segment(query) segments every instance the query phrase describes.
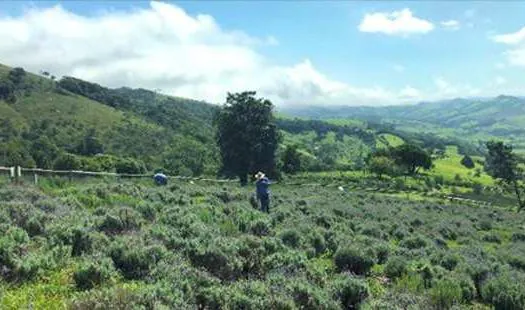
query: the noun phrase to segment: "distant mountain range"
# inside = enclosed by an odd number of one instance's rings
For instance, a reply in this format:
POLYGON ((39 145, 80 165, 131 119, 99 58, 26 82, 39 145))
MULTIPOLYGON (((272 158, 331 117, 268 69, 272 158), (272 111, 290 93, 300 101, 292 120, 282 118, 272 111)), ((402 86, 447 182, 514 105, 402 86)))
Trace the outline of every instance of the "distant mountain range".
POLYGON ((445 129, 452 129, 467 134, 475 135, 480 133, 500 137, 511 138, 512 136, 525 133, 525 97, 508 96, 502 95, 494 98, 471 98, 465 99, 461 98, 434 102, 424 102, 414 105, 375 107, 320 107, 310 106, 281 108, 280 112, 286 115, 295 117, 321 119, 359 119, 374 122, 390 123, 405 127, 412 127, 416 129, 437 127, 445 129))

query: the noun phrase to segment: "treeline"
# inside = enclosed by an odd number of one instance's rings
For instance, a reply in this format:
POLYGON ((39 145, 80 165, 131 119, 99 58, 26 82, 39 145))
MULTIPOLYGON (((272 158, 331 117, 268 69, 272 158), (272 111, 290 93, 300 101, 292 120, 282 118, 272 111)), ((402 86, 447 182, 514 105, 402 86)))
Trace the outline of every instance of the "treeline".
POLYGON ((317 120, 286 119, 277 119, 276 124, 278 128, 287 132, 294 134, 298 134, 311 131, 314 131, 319 137, 321 139, 329 133, 335 133, 337 140, 342 142, 345 135, 350 136, 354 136, 360 139, 366 144, 371 146, 375 144, 375 137, 374 133, 355 126, 332 124, 328 122, 317 120))
POLYGON ((401 138, 405 141, 408 141, 430 151, 434 151, 444 153, 447 145, 454 145, 458 147, 458 152, 463 155, 469 155, 482 156, 486 153, 484 143, 480 141, 476 141, 476 143, 470 142, 459 138, 447 137, 443 137, 431 132, 410 132, 398 129, 394 124, 371 122, 367 122, 367 126, 369 130, 373 131, 377 134, 386 133, 395 135, 401 138))
POLYGON ((143 89, 133 89, 125 87, 116 89, 110 89, 97 84, 66 76, 58 81, 58 86, 75 94, 80 95, 121 110, 132 112, 154 123, 174 130, 178 133, 195 137, 200 141, 205 142, 211 142, 213 139, 213 131, 212 120, 217 108, 209 104, 197 101, 164 96, 152 91, 143 89))
POLYGON ((70 145, 57 146, 56 142, 53 138, 61 130, 46 121, 35 123, 26 130, 21 131, 8 119, 3 119, 0 124, 1 128, 0 139, 4 142, 0 144, 0 165, 9 166, 19 165, 30 168, 36 167, 45 169, 68 170, 103 171, 122 173, 143 173, 147 170, 144 162, 138 159, 108 155, 104 154, 104 147, 98 138, 95 130, 91 129, 87 131, 86 135, 77 141, 71 141, 70 145))

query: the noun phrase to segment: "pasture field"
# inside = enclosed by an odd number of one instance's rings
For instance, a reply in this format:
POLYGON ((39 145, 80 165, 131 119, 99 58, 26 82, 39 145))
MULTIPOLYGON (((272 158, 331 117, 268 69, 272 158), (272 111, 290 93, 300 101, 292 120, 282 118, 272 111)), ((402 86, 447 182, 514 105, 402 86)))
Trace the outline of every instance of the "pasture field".
POLYGON ((70 183, 57 179, 42 179, 38 187, 5 185, 0 188, 0 261, 2 276, 0 287, 0 309, 345 309, 525 309, 525 215, 497 207, 476 207, 425 200, 414 201, 357 190, 341 191, 334 187, 276 184, 272 186, 272 203, 270 214, 258 212, 249 201, 254 188, 241 188, 236 183, 224 184, 173 182, 165 187, 156 187, 144 182, 101 180, 70 183))

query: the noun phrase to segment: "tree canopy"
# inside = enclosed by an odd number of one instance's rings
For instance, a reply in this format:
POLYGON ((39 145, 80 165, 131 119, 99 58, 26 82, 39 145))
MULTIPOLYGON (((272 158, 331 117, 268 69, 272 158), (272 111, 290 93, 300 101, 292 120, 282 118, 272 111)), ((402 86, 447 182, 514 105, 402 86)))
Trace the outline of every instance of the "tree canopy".
POLYGON ((247 184, 247 175, 260 170, 271 176, 277 176, 275 154, 280 138, 274 121, 273 110, 273 104, 268 100, 255 97, 256 92, 247 91, 240 93, 228 93, 226 102, 216 115, 217 131, 217 141, 220 151, 222 162, 221 173, 230 176, 234 175, 239 177, 242 185, 247 184))
POLYGON ((430 155, 423 149, 413 144, 403 144, 393 149, 392 152, 395 160, 397 164, 406 168, 408 174, 412 175, 417 173, 420 167, 428 171, 432 166, 432 159, 430 155))
POLYGON ((521 189, 518 183, 523 177, 523 171, 518 165, 518 157, 513 153, 513 149, 511 145, 507 145, 500 141, 488 141, 486 145, 488 152, 486 156, 484 169, 492 177, 513 186, 515 191, 516 197, 518 201, 518 212, 525 207, 525 203, 521 200, 521 189))

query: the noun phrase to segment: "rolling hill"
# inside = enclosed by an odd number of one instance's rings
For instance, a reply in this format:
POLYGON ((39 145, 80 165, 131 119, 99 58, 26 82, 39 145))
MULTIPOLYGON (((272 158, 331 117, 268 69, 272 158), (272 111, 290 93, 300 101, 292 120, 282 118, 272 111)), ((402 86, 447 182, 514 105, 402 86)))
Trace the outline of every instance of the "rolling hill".
MULTIPOLYGON (((59 157, 64 157, 61 167, 88 170, 118 170, 115 157, 137 161, 142 168, 127 172, 137 172, 162 168, 169 173, 187 175, 215 174, 218 167, 218 152, 215 142, 215 129, 213 119, 217 106, 193 100, 163 95, 149 90, 124 87, 112 89, 90 82, 67 76, 57 81, 53 78, 27 73, 23 69, 0 66, 0 127, 2 131, 0 150, 0 165, 12 165, 35 166, 43 168, 52 168, 59 157), (100 158, 97 153, 106 154, 100 158)), ((277 124, 284 138, 281 150, 287 145, 296 145, 304 156, 305 169, 321 170, 344 169, 362 165, 363 158, 376 147, 376 128, 368 128, 365 122, 315 121, 278 117, 277 124)), ((130 163, 119 165, 129 168, 130 163)))
POLYGON ((414 105, 375 107, 290 107, 281 109, 280 112, 289 116, 311 118, 323 120, 332 119, 354 119, 363 120, 374 123, 388 124, 401 131, 410 132, 425 132, 438 135, 442 137, 462 137, 473 142, 480 140, 486 140, 492 137, 496 137, 511 142, 519 149, 525 149, 525 141, 522 137, 525 132, 525 98, 502 95, 494 98, 487 98, 467 99, 459 98, 450 100, 434 102, 424 102, 414 105))
POLYGON ((87 139, 95 139, 100 146, 98 152, 118 157, 135 159, 143 162, 149 171, 162 166, 173 173, 188 174, 198 174, 215 171, 217 164, 214 154, 213 130, 211 122, 216 106, 189 100, 158 95, 150 91, 139 89, 122 88, 112 90, 99 85, 67 77, 57 81, 20 70, 14 75, 15 70, 5 66, 0 66, 0 125, 1 131, 0 164, 11 165, 16 162, 28 166, 37 166, 48 169, 61 152, 81 157, 86 154, 78 148, 87 139), (43 144, 50 148, 43 151, 51 158, 41 160, 31 157, 35 148, 41 148, 43 144))
MULTIPOLYGON (((57 81, 53 78, 31 74, 19 68, 0 66, 0 155, 0 165, 12 165, 35 166, 43 168, 53 168, 59 158, 60 168, 102 171, 113 170, 132 173, 156 170, 160 168, 169 173, 184 175, 213 175, 218 171, 219 161, 213 119, 217 106, 189 99, 162 95, 149 90, 124 87, 112 89, 90 82, 67 76, 57 81)), ((295 145, 303 156, 304 170, 312 171, 362 169, 367 154, 379 147, 387 147, 405 141, 416 143, 430 150, 443 149, 448 145, 456 145, 461 154, 481 155, 476 143, 458 138, 455 132, 463 121, 460 114, 453 116, 453 111, 473 111, 469 115, 486 115, 481 121, 488 122, 489 107, 483 109, 474 105, 468 107, 462 102, 448 104, 451 111, 448 118, 437 119, 439 104, 418 105, 416 110, 412 111, 406 107, 370 108, 342 108, 338 109, 310 108, 293 111, 289 114, 323 119, 319 120, 291 118, 278 114, 277 125, 283 136, 282 144, 278 155, 289 145, 295 145), (444 121, 449 121, 449 129, 442 128, 444 121), (342 118, 350 115, 353 120, 342 118)), ((520 108, 519 104, 510 100, 504 104, 509 107, 520 108)), ((515 115, 501 113, 500 118, 511 117, 515 115)))

